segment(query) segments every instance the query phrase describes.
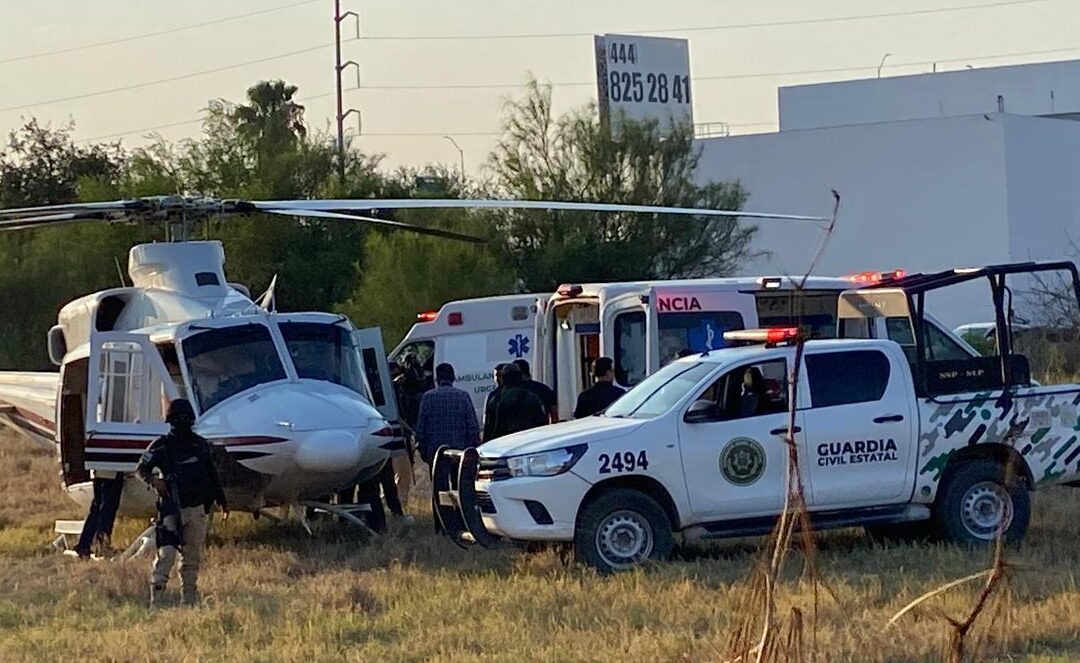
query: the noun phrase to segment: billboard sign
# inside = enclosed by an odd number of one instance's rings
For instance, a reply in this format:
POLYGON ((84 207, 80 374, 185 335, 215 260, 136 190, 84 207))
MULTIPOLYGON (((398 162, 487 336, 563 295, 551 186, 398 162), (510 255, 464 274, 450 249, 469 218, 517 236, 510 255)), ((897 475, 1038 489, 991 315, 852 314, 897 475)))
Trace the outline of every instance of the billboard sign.
POLYGON ((630 120, 656 119, 662 130, 678 123, 693 124, 688 40, 684 39, 605 34, 594 37, 599 106, 601 121, 610 126, 613 133, 617 133, 623 118, 630 120))

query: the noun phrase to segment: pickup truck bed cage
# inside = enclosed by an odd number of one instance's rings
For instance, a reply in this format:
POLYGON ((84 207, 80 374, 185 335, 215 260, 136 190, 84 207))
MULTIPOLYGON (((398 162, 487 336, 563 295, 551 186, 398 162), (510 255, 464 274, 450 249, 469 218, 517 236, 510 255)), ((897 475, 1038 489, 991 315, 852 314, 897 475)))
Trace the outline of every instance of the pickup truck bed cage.
POLYGON ((999 383, 1005 388, 1030 382, 1030 370, 1026 358, 1013 356, 1011 328, 1013 293, 1005 282, 1008 275, 1025 275, 1034 276, 1041 273, 1067 272, 1076 305, 1080 308, 1080 276, 1074 261, 1038 261, 999 264, 974 268, 959 268, 933 273, 919 273, 863 286, 858 290, 900 290, 905 294, 911 316, 916 348, 913 366, 917 390, 922 395, 935 395, 944 390, 966 389, 975 385, 963 379, 950 379, 951 386, 941 387, 931 375, 947 376, 973 369, 978 373, 985 373, 996 360, 999 383), (990 357, 956 361, 934 361, 928 356, 924 321, 925 293, 984 278, 989 282, 995 313, 997 355, 992 362, 990 357))
POLYGON ((1080 276, 1073 261, 1032 262, 998 264, 976 268, 959 268, 933 273, 920 273, 912 274, 896 279, 886 280, 866 286, 866 289, 875 288, 900 288, 913 295, 984 277, 994 280, 994 277, 1003 277, 1010 274, 1032 274, 1042 272, 1067 271, 1071 276, 1072 283, 1077 299, 1080 300, 1080 276))

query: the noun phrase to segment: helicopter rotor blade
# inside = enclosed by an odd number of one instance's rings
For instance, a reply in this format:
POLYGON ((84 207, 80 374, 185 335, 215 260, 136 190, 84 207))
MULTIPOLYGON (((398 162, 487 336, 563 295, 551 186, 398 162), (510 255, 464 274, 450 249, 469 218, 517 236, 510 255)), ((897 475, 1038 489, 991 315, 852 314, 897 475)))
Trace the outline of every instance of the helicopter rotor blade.
POLYGON ((556 210, 594 212, 624 212, 702 216, 736 217, 822 223, 830 222, 830 218, 826 217, 665 206, 574 202, 492 199, 422 199, 358 199, 275 201, 251 201, 254 207, 263 211, 280 210, 339 211, 390 209, 511 209, 556 210))
POLYGON ((68 213, 78 214, 91 212, 128 211, 137 211, 142 209, 146 206, 144 201, 138 200, 115 201, 50 205, 31 207, 0 209, 0 220, 39 216, 45 214, 68 213))
POLYGON ((12 219, 0 219, 0 232, 22 230, 63 225, 84 221, 99 221, 103 219, 99 216, 90 216, 73 213, 56 213, 30 217, 23 217, 12 219))
POLYGON ((486 239, 436 228, 415 225, 402 222, 359 215, 327 211, 307 210, 263 209, 264 212, 281 215, 311 218, 346 220, 385 226, 391 228, 411 232, 430 235, 461 241, 473 243, 486 243, 486 239))

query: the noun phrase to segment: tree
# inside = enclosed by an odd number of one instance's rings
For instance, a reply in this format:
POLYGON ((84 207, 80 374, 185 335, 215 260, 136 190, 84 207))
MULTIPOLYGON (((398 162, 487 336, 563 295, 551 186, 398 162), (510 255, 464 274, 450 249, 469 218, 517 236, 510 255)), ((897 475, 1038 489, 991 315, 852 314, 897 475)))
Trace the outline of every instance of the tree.
MULTIPOLYGON (((0 367, 16 369, 49 369, 45 340, 48 329, 55 323, 59 307, 71 300, 92 291, 119 285, 116 263, 125 264, 128 247, 135 243, 155 238, 156 229, 142 225, 93 223, 0 234, 0 305, 8 313, 0 317, 0 367)), ((115 197, 124 185, 130 157, 116 145, 76 146, 71 137, 71 125, 52 130, 32 119, 10 135, 7 150, 0 154, 0 207, 58 204, 115 197)))
MULTIPOLYGON (((530 80, 525 97, 509 103, 503 136, 489 160, 497 195, 515 198, 658 205, 737 210, 747 197, 737 183, 711 182, 699 183, 696 172, 701 153, 694 143, 691 127, 676 126, 665 132, 658 122, 624 122, 618 136, 613 137, 599 121, 594 104, 554 117, 550 89, 530 80)), ((733 219, 599 213, 515 211, 501 214, 498 227, 505 239, 500 249, 528 291, 551 290, 563 281, 658 279, 728 274, 750 255, 749 246, 756 227, 733 219)))
MULTIPOLYGON (((391 344, 403 337, 415 320, 417 311, 436 309, 450 300, 514 292, 515 281, 513 271, 503 263, 491 243, 480 245, 398 231, 384 232, 372 229, 364 244, 363 274, 358 289, 337 308, 359 326, 380 325, 386 340, 391 344)), ((382 194, 388 197, 459 197, 462 193, 462 182, 445 167, 435 167, 427 170, 423 191, 418 190, 418 172, 403 168, 383 182, 382 194)), ((455 210, 398 211, 394 219, 410 223, 433 226, 479 237, 495 238, 492 219, 455 210)))

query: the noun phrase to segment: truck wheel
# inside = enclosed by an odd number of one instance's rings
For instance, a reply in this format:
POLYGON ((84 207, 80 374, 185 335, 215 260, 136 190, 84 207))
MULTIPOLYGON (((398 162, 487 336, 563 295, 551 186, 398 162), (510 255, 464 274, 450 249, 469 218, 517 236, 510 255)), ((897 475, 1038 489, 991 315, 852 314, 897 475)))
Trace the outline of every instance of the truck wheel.
POLYGON ((574 542, 576 554, 579 560, 603 573, 625 570, 650 559, 656 560, 666 558, 674 546, 671 524, 665 512, 657 502, 642 492, 630 489, 613 489, 588 502, 578 516, 574 542))
POLYGON ((951 474, 946 484, 941 488, 933 509, 933 516, 937 530, 947 540, 971 546, 992 544, 1002 532, 1007 543, 1022 541, 1030 520, 1030 496, 1022 479, 1014 478, 1006 485, 1005 468, 997 462, 990 460, 975 460, 966 463, 951 474))

